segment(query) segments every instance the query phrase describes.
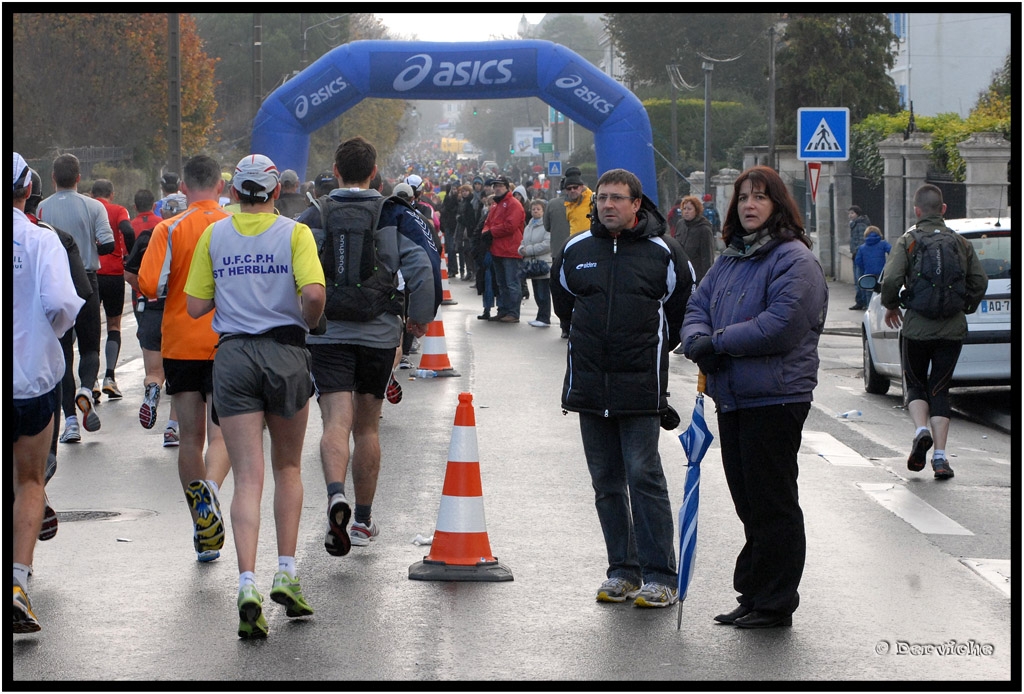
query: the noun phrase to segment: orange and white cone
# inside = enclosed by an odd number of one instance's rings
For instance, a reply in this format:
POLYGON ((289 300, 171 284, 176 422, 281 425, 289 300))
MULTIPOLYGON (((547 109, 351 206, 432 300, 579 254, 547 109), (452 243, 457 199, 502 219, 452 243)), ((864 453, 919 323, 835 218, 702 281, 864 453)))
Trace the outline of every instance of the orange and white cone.
POLYGON ((442 299, 441 304, 446 305, 453 305, 459 303, 453 299, 450 289, 446 257, 446 253, 442 245, 442 251, 440 257, 440 266, 442 290, 442 299))
POLYGON ((456 412, 440 506, 430 553, 421 561, 409 567, 409 579, 418 580, 485 581, 512 581, 513 577, 510 570, 498 562, 491 552, 485 521, 474 410, 471 393, 460 393, 456 412))
POLYGON ((443 322, 440 320, 434 320, 428 325, 426 333, 420 341, 421 356, 418 368, 436 371, 439 376, 461 376, 454 369, 448 357, 443 322))

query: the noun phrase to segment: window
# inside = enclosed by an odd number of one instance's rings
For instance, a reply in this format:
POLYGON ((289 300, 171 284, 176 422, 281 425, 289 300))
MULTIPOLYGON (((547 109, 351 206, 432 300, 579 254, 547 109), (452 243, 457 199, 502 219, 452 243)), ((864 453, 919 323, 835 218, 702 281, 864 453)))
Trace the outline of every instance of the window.
POLYGON ((890 13, 888 15, 892 31, 897 37, 899 41, 905 41, 907 37, 907 13, 890 13))

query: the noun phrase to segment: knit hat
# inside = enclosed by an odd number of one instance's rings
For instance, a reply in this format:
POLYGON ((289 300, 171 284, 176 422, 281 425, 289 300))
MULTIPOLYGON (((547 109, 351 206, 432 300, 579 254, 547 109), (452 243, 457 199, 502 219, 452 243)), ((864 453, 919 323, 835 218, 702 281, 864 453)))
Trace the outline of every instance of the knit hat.
POLYGON ((709 202, 712 200, 712 196, 707 193, 703 195, 703 202, 709 202))
POLYGON ((280 175, 275 164, 266 155, 252 154, 243 158, 236 166, 232 182, 232 186, 240 193, 253 196, 264 202, 270 199, 280 180, 280 175))
POLYGON ((570 185, 578 185, 582 186, 586 184, 582 181, 582 173, 580 169, 576 167, 569 167, 565 172, 565 174, 562 180, 562 187, 563 189, 570 185))

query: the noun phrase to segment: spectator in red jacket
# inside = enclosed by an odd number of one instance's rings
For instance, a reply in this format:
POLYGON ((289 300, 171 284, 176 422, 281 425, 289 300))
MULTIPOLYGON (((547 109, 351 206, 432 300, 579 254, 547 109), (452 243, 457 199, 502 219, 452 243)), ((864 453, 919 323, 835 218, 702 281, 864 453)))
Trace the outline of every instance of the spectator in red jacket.
POLYGON ((511 183, 507 177, 500 176, 487 182, 494 190, 494 202, 488 214, 482 233, 491 236, 492 241, 490 249, 498 292, 497 301, 497 314, 491 320, 507 323, 518 323, 520 318, 521 288, 519 275, 522 259, 518 251, 522 241, 525 224, 525 212, 518 200, 509 193, 511 183))

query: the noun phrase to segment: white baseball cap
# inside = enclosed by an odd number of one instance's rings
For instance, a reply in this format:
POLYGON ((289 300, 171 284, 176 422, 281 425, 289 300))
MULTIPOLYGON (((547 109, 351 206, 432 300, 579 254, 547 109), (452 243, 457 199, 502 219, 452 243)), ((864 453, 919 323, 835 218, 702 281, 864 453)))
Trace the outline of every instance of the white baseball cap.
POLYGON ((17 190, 26 187, 31 181, 31 170, 24 158, 18 153, 14 151, 13 158, 13 164, 14 168, 13 175, 13 190, 17 190))
POLYGON ((419 175, 413 174, 407 177, 405 181, 414 191, 418 190, 423 183, 423 179, 419 175))
POLYGON ((232 186, 241 193, 254 196, 261 199, 265 202, 271 197, 280 180, 280 175, 274 162, 264 155, 258 154, 252 154, 245 157, 236 165, 232 182, 232 186))

